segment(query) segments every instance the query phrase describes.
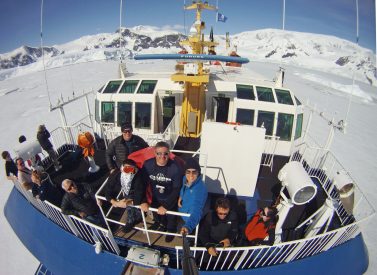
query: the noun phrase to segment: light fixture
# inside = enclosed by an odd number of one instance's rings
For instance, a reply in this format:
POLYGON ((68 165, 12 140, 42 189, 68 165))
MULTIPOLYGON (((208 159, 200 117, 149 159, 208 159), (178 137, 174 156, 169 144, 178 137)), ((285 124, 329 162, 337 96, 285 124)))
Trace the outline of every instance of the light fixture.
POLYGON ((302 205, 307 203, 311 201, 315 196, 317 192, 317 188, 310 178, 300 162, 295 161, 291 161, 283 166, 283 167, 279 172, 278 177, 281 182, 283 187, 281 193, 284 198, 283 189, 286 188, 293 204, 298 205, 302 205))
POLYGON ((346 171, 342 170, 341 171, 337 171, 333 179, 333 183, 336 187, 338 191, 340 199, 342 203, 344 208, 349 215, 353 214, 354 198, 354 194, 355 186, 352 179, 351 179, 346 171))

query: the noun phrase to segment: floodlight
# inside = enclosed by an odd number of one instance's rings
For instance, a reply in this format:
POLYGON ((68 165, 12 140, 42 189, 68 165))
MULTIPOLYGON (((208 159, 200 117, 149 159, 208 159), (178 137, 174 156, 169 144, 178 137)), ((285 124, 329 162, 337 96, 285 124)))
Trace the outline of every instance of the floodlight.
POLYGON ((298 205, 302 205, 309 202, 313 199, 317 192, 317 188, 308 175, 300 162, 295 161, 291 161, 283 166, 283 167, 279 172, 278 177, 282 184, 287 190, 289 194, 293 204, 298 205))
POLYGON ((348 214, 352 214, 353 212, 354 200, 354 194, 355 186, 352 179, 351 179, 346 171, 342 170, 343 171, 337 171, 333 179, 333 183, 336 187, 338 190, 340 198, 341 203, 342 202, 343 206, 348 214))

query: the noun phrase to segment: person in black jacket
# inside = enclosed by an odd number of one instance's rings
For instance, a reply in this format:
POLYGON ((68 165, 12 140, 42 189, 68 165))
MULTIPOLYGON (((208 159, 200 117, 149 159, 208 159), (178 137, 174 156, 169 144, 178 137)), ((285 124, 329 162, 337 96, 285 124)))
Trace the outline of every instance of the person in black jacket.
POLYGON ((43 150, 45 150, 49 155, 51 159, 52 160, 56 171, 60 170, 62 167, 59 162, 58 160, 58 156, 54 149, 52 144, 49 139, 50 138, 50 134, 48 130, 46 129, 45 125, 40 125, 38 128, 37 135, 37 139, 43 150))
POLYGON ((47 173, 38 171, 36 171, 36 170, 32 172, 31 177, 33 184, 32 188, 32 192, 33 196, 41 200, 42 201, 46 200, 53 204, 57 206, 60 206, 62 201, 62 195, 61 191, 56 188, 56 187, 52 185, 51 181, 47 173))
POLYGON ((202 245, 206 246, 208 253, 212 256, 216 256, 219 254, 215 247, 228 247, 232 245, 235 241, 237 237, 238 233, 238 221, 237 214, 233 211, 230 210, 230 201, 226 198, 218 198, 216 201, 215 210, 208 213, 203 220, 200 226, 199 235, 199 239, 202 245))
POLYGON ((101 225, 103 222, 100 214, 99 209, 94 198, 94 192, 88 184, 82 183, 76 183, 69 179, 65 179, 62 183, 62 187, 65 192, 61 205, 61 209, 63 214, 68 215, 75 215, 96 224, 101 225))
MULTIPOLYGON (((156 215, 154 211, 154 217, 155 223, 149 228, 153 230, 176 232, 177 228, 177 223, 176 216, 172 215, 166 215, 166 211, 177 211, 177 205, 179 194, 182 184, 183 173, 179 165, 173 160, 169 159, 169 145, 165 142, 158 142, 155 146, 155 157, 144 162, 143 168, 143 173, 147 178, 151 185, 152 193, 152 201, 151 206, 159 209, 156 215)), ((148 203, 142 203, 141 207, 143 211, 148 211, 149 207, 148 203)), ((170 235, 166 235, 165 240, 167 242, 171 242, 175 236, 170 235)))
POLYGON ((15 163, 11 157, 9 152, 7 151, 3 151, 2 153, 2 157, 5 161, 5 172, 8 180, 16 179, 14 178, 17 177, 18 173, 18 169, 15 163), (13 173, 13 177, 12 175, 13 173))
POLYGON ((111 174, 120 168, 124 160, 127 159, 128 155, 134 152, 145 148, 149 146, 141 137, 132 134, 133 130, 132 125, 128 123, 121 124, 122 135, 116 138, 110 143, 106 152, 106 162, 111 174))
POLYGON ((146 201, 145 194, 145 185, 141 173, 138 169, 136 164, 132 159, 127 159, 122 163, 121 169, 111 174, 107 182, 105 193, 106 198, 114 207, 125 208, 127 212, 127 220, 125 225, 122 230, 127 233, 142 219, 140 210, 133 207, 130 205, 139 205, 146 201))

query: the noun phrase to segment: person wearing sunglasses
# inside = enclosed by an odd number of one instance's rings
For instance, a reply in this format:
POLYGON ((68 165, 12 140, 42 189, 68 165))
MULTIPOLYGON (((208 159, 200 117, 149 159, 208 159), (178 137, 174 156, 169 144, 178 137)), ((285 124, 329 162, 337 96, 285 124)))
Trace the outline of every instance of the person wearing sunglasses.
POLYGON ((215 206, 215 210, 208 213, 203 220, 200 226, 199 235, 199 239, 202 245, 206 247, 209 254, 214 257, 218 256, 218 251, 215 247, 228 247, 232 245, 235 241, 237 237, 238 233, 238 218, 236 213, 230 209, 230 201, 226 198, 221 197, 216 200, 215 206))
POLYGON ((135 162, 131 159, 127 159, 123 161, 121 169, 111 174, 106 185, 105 196, 107 200, 111 203, 113 207, 124 208, 127 213, 127 218, 125 226, 122 228, 123 232, 127 233, 131 231, 134 226, 142 219, 140 211, 130 205, 139 205, 146 201, 144 194, 145 194, 145 185, 143 179, 135 162))
POLYGON ((56 188, 52 183, 51 180, 46 172, 42 172, 36 170, 32 172, 31 178, 33 183, 32 190, 33 197, 34 197, 41 200, 42 201, 46 200, 53 204, 57 206, 60 206, 62 201, 62 194, 61 190, 56 188))
POLYGON ((202 179, 201 170, 200 166, 196 159, 192 158, 188 158, 185 163, 185 174, 183 177, 183 183, 178 201, 178 211, 182 213, 186 213, 190 214, 190 217, 181 217, 182 222, 183 224, 180 230, 180 234, 188 234, 193 231, 200 221, 202 217, 203 209, 205 205, 208 193, 207 189, 202 179))
POLYGON ((244 231, 244 237, 246 240, 246 245, 252 246, 263 245, 273 245, 275 238, 275 231, 276 225, 278 218, 277 213, 277 209, 274 207, 266 207, 258 210, 247 224, 244 231))
MULTIPOLYGON (((175 215, 166 215, 166 211, 177 211, 177 202, 182 182, 182 176, 183 174, 180 167, 177 162, 169 158, 170 151, 169 146, 166 142, 160 141, 155 146, 155 157, 144 162, 143 168, 143 172, 151 186, 152 192, 152 199, 151 206, 158 209, 157 213, 154 212, 154 224, 149 229, 153 230, 173 232, 175 233, 177 229, 177 220, 175 215)), ((141 207, 143 211, 148 211, 149 207, 149 203, 142 203, 141 207)), ((167 234, 164 241, 171 242, 175 237, 167 234)))
POLYGON ((128 158, 128 155, 136 151, 149 147, 149 146, 144 140, 144 139, 137 135, 133 135, 133 126, 129 123, 125 123, 121 125, 121 129, 122 135, 119 136, 112 141, 110 143, 106 152, 106 162, 111 174, 120 168, 124 160, 128 158))
POLYGON ((62 181, 61 187, 65 192, 61 205, 61 209, 63 214, 68 215, 74 215, 82 218, 88 221, 98 225, 103 225, 103 220, 98 207, 96 201, 94 197, 94 191, 88 184, 84 183, 78 183, 70 179, 66 179, 62 181))

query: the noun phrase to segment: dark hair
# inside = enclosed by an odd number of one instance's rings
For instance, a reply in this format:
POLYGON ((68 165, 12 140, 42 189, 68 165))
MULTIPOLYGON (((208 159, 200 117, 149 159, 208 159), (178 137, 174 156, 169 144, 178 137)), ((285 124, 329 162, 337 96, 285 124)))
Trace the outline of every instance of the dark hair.
POLYGON ((201 168, 197 160, 193 158, 190 158, 186 160, 184 168, 185 170, 189 169, 193 169, 197 170, 200 175, 201 171, 201 168))
POLYGON ((126 130, 131 130, 132 132, 133 128, 131 123, 126 123, 128 122, 124 123, 121 125, 121 132, 125 131, 126 130))
POLYGON ((170 147, 169 144, 163 141, 158 141, 160 142, 157 142, 155 146, 154 145, 155 149, 163 147, 168 149, 169 151, 170 147))
POLYGON ((8 155, 10 155, 8 151, 3 151, 2 154, 1 153, 3 159, 5 160, 6 159, 8 155))
POLYGON ((23 135, 21 135, 18 140, 19 140, 19 143, 22 143, 26 141, 26 137, 23 135))
POLYGON ((229 199, 228 199, 224 197, 221 197, 217 199, 215 205, 215 209, 219 208, 230 209, 230 203, 229 199))
POLYGON ((130 165, 136 167, 137 167, 137 165, 135 161, 131 159, 125 159, 122 164, 125 165, 130 165))

